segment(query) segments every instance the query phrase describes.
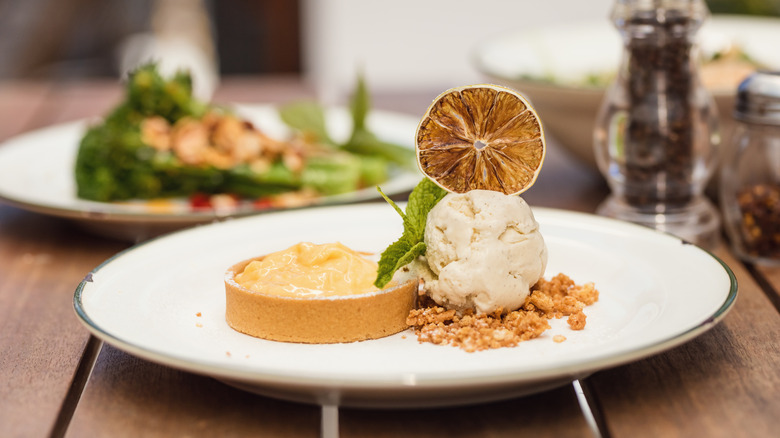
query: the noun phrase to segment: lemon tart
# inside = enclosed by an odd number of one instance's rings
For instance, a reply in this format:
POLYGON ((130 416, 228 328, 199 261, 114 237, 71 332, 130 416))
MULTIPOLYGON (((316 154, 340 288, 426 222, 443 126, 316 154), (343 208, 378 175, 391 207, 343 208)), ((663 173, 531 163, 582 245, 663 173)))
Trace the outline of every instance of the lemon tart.
POLYGON ((415 305, 417 297, 417 281, 411 281, 401 284, 392 284, 381 290, 371 285, 376 274, 376 263, 341 244, 329 244, 317 245, 305 242, 279 252, 239 262, 227 270, 224 281, 226 292, 226 322, 235 330, 256 337, 277 341, 307 343, 341 343, 380 338, 400 332, 407 328, 406 318, 415 305))

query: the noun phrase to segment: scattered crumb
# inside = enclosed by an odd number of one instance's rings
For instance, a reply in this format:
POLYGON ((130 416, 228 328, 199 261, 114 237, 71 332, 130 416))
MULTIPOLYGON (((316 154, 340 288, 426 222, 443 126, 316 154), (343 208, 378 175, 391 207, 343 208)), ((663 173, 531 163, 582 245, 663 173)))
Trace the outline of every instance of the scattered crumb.
POLYGON ((227 357, 231 357, 232 356, 230 352, 228 351, 226 351, 226 355, 227 357))
POLYGON ((196 323, 196 327, 201 328, 204 326, 200 323, 196 323))
POLYGON ((200 312, 196 313, 197 318, 198 317, 200 317, 203 315, 201 314, 203 313, 200 312))
MULTIPOLYGON (((436 304, 426 297, 421 297, 419 308, 411 311, 406 322, 414 329, 419 342, 457 346, 469 352, 505 347, 515 346, 521 342, 538 337, 550 327, 548 319, 568 317, 567 322, 572 330, 581 330, 585 327, 586 319, 583 308, 598 301, 598 292, 592 283, 577 285, 567 275, 559 274, 549 280, 541 279, 533 288, 524 305, 518 310, 507 312, 500 309, 490 314, 476 314, 472 309, 459 314, 453 309, 448 310, 436 304)), ((559 343, 567 338, 557 334, 552 340, 559 343)))
POLYGON ((567 322, 572 330, 580 330, 584 329, 586 322, 586 315, 581 311, 572 314, 568 317, 567 322))
POLYGON ((247 354, 245 357, 247 359, 251 358, 249 357, 251 356, 247 354))

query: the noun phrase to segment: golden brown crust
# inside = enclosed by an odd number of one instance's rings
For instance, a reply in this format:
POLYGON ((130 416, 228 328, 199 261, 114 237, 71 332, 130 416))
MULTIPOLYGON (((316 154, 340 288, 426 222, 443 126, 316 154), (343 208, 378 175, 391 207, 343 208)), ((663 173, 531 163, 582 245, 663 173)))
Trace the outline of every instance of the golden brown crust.
POLYGON ((234 279, 235 274, 241 272, 248 263, 263 258, 259 257, 241 262, 229 268, 225 276, 226 299, 226 319, 229 326, 238 331, 256 337, 277 341, 307 343, 338 343, 380 338, 407 329, 406 319, 417 299, 417 281, 412 281, 377 292, 351 296, 324 298, 293 298, 269 295, 251 291, 237 284, 234 279))

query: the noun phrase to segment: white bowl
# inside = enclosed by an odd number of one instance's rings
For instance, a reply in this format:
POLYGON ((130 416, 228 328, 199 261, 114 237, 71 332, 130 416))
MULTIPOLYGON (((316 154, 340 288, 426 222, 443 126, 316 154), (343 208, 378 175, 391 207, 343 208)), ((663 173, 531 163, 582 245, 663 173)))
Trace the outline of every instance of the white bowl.
MULTIPOLYGON (((603 80, 596 84, 588 84, 588 76, 605 77, 616 71, 621 58, 621 41, 618 31, 606 18, 604 21, 571 25, 559 25, 510 33, 485 42, 476 48, 473 61, 476 67, 489 81, 514 88, 528 97, 538 112, 547 133, 583 162, 596 167, 592 142, 594 123, 609 80, 603 80)), ((771 69, 780 69, 780 51, 776 48, 780 39, 780 18, 714 15, 703 26, 697 34, 700 50, 705 57, 734 45, 755 61, 771 69)), ((732 116, 735 92, 743 77, 738 75, 722 84, 709 86, 719 110, 722 139, 727 142, 730 137, 733 121, 732 116)))

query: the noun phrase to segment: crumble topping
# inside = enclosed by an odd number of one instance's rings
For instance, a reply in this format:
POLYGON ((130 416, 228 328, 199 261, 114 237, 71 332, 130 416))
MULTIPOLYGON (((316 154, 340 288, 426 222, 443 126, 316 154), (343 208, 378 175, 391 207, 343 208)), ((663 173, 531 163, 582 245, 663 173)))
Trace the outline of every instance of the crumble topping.
MULTIPOLYGON (((505 313, 502 308, 487 314, 477 314, 472 309, 459 314, 453 309, 448 310, 438 305, 429 298, 424 296, 420 297, 419 307, 411 311, 406 322, 413 328, 419 342, 456 346, 468 352, 515 346, 521 342, 538 337, 550 328, 549 319, 567 317, 567 322, 572 330, 583 330, 586 324, 586 316, 583 311, 585 307, 597 302, 599 293, 591 282, 579 286, 570 278, 564 274, 559 274, 550 280, 540 279, 533 287, 523 306, 519 309, 505 313)), ((557 334, 553 339, 557 343, 563 342, 566 338, 557 334)))

